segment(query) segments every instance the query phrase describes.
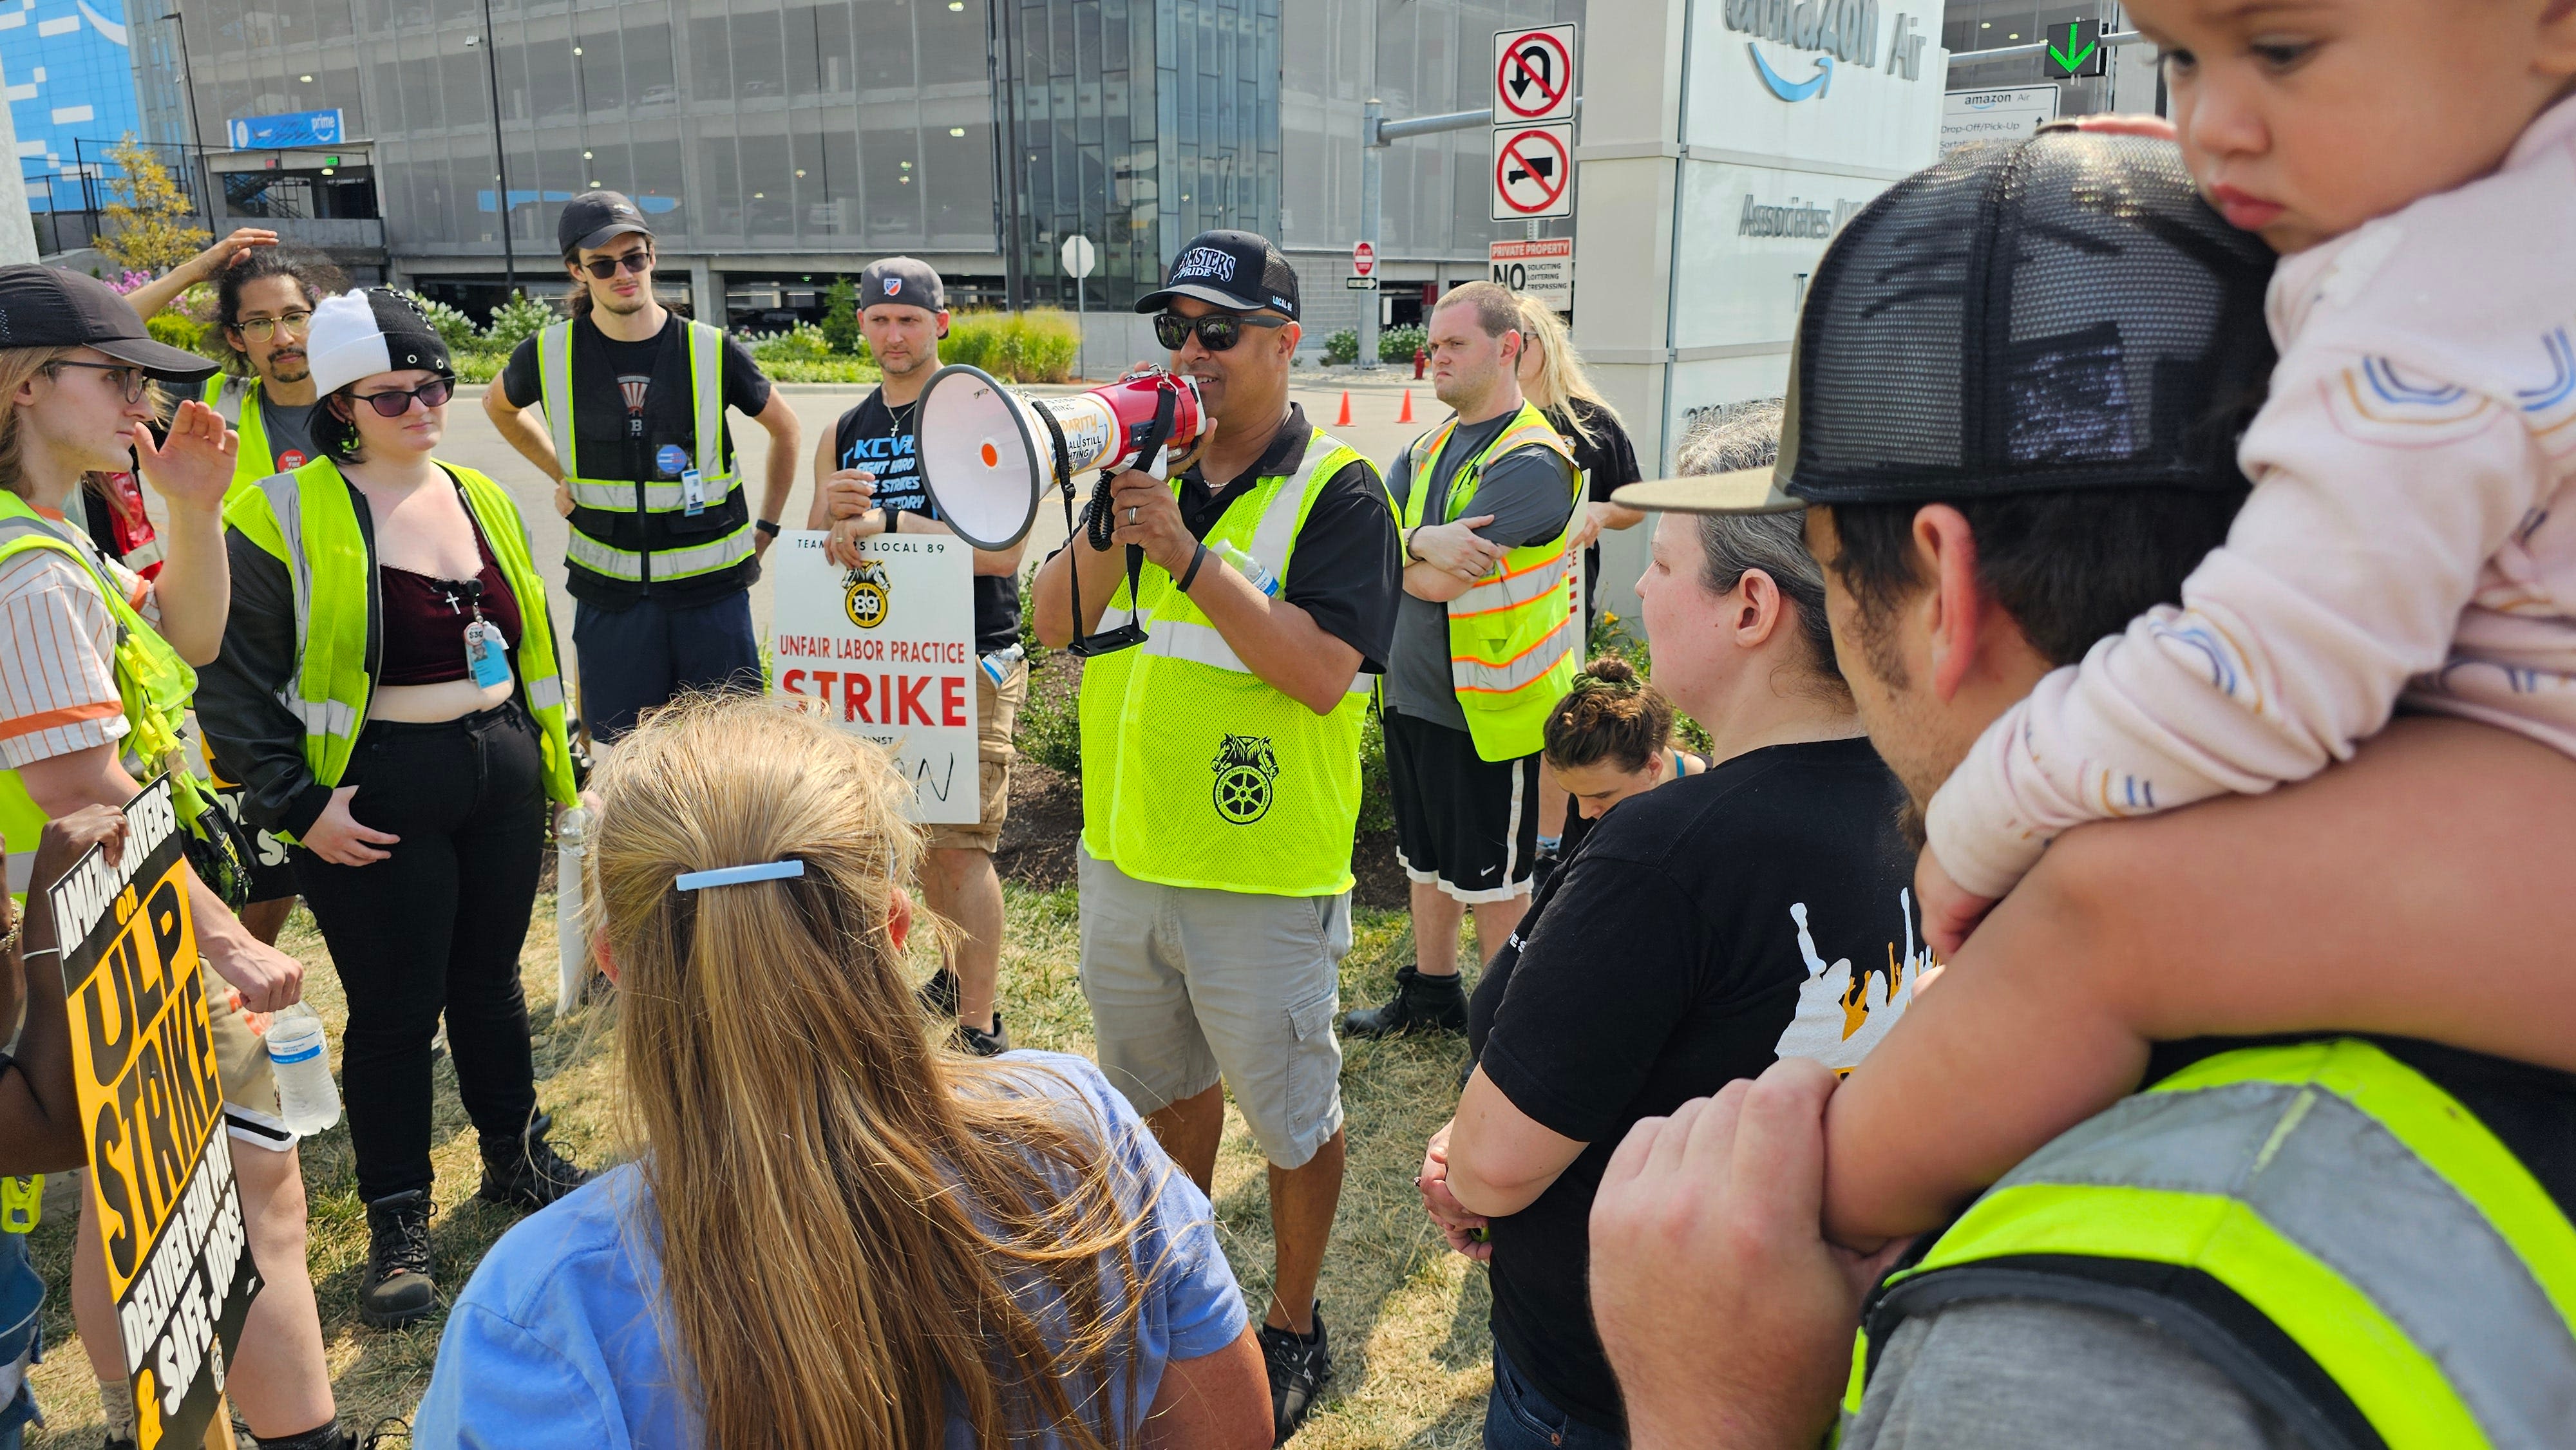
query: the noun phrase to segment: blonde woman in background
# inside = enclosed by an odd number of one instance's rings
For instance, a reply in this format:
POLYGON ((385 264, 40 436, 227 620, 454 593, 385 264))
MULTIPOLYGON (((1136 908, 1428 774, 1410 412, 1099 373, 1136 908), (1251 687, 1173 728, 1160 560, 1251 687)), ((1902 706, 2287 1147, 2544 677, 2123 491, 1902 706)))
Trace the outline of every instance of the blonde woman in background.
POLYGON ((874 745, 767 702, 740 698, 691 700, 650 716, 598 774, 589 899, 593 942, 619 993, 622 1081, 643 1154, 511 1230, 486 1256, 451 1314, 414 1432, 417 1444, 474 1447, 594 1444, 689 1447, 998 1445, 1260 1447, 1272 1436, 1266 1380, 1239 1290, 1214 1236, 1210 1206, 1090 1061, 1023 1050, 984 1060, 937 1047, 906 967, 910 932, 951 928, 914 910, 906 891, 922 852, 901 776, 874 745))
MULTIPOLYGON (((1517 370, 1522 391, 1565 439, 1580 473, 1584 506, 1571 519, 1569 547, 1582 549, 1581 623, 1587 648, 1596 609, 1601 559, 1597 540, 1602 530, 1626 530, 1645 520, 1645 513, 1609 501, 1613 490, 1642 478, 1633 446, 1617 413, 1595 386, 1561 319, 1539 299, 1525 293, 1519 298, 1524 344, 1517 370)), ((1544 882, 1562 856, 1562 839, 1568 819, 1568 791, 1550 769, 1541 771, 1538 856, 1534 864, 1534 889, 1544 882)))

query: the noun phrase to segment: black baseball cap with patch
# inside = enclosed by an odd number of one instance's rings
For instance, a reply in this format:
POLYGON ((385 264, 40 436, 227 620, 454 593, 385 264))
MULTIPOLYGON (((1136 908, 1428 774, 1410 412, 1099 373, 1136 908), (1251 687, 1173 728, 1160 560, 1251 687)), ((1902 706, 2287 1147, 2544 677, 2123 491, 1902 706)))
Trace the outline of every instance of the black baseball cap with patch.
POLYGON ((145 323, 118 293, 97 278, 39 264, 0 265, 0 349, 88 346, 159 379, 199 383, 218 370, 215 361, 151 339, 145 323))
POLYGON ((1674 512, 1778 512, 1816 504, 1933 502, 2081 488, 2242 488, 2235 443, 2262 398, 2275 357, 2262 308, 2275 257, 2255 235, 2232 228, 2200 199, 2173 142, 2057 125, 2021 142, 1968 145, 1890 188, 1851 219, 1817 265, 1793 340, 1778 462, 1771 467, 1631 484, 1613 494, 1622 506, 1674 512))
POLYGON ((653 235, 640 210, 628 196, 612 190, 594 190, 577 195, 567 202, 558 220, 559 249, 567 259, 575 256, 579 250, 604 246, 622 234, 639 234, 649 238, 653 235))
POLYGON ((1250 232, 1220 229, 1203 232, 1190 240, 1172 264, 1164 286, 1138 300, 1135 310, 1141 314, 1162 311, 1174 297, 1191 296, 1221 307, 1245 311, 1276 311, 1295 321, 1299 316, 1299 291, 1296 273, 1271 240, 1250 232))
POLYGON ((943 281, 938 273, 925 262, 905 255, 875 261, 863 270, 858 285, 857 307, 862 312, 873 306, 890 304, 916 307, 934 313, 945 309, 943 281))

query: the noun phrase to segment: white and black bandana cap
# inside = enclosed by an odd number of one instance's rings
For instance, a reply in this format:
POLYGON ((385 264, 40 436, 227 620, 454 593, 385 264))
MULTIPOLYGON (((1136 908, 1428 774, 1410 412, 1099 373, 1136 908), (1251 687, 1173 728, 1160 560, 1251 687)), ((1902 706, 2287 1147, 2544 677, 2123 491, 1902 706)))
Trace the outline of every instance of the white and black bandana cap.
POLYGON ((452 375, 448 347, 418 308, 405 295, 381 288, 366 288, 327 298, 314 311, 306 356, 316 391, 326 395, 361 379, 382 373, 421 369, 452 375))

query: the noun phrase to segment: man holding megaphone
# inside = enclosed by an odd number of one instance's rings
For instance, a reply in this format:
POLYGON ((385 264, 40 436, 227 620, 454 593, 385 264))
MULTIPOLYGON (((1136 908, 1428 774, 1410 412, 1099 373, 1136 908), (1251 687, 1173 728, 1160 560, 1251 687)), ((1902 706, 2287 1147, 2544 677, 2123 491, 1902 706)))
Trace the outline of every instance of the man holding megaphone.
POLYGON ((1194 466, 1170 482, 1136 469, 1115 473, 1105 497, 1115 526, 1101 550, 1081 531, 1039 570, 1032 595, 1039 638, 1058 648, 1092 635, 1106 609, 1137 612, 1143 642, 1087 658, 1080 702, 1085 823, 1079 873, 1082 983, 1094 1014, 1100 1064, 1202 1189, 1212 1180, 1229 1084, 1267 1158, 1277 1264, 1262 1340, 1280 1439, 1302 1422, 1332 1370, 1314 1294, 1345 1165, 1337 1047, 1338 963, 1350 944, 1351 851, 1360 796, 1359 749, 1368 691, 1389 650, 1402 586, 1394 518, 1375 468, 1288 402, 1289 363, 1300 338, 1298 277, 1271 242, 1252 233, 1218 230, 1196 236, 1173 263, 1166 286, 1138 302, 1215 425, 1194 466), (1127 547, 1143 555, 1131 594, 1127 547))
MULTIPOLYGON (((922 884, 929 908, 961 929, 951 958, 923 994, 936 1011, 957 1017, 956 1041, 966 1050, 987 1057, 1008 1050, 1011 1042, 998 1010, 999 950, 1005 919, 1004 898, 993 860, 1007 812, 1015 719, 1028 690, 1016 577, 1025 548, 1025 537, 1008 548, 974 550, 973 586, 981 818, 977 824, 929 826, 922 884)), ((925 487, 916 432, 920 397, 940 365, 939 344, 949 327, 943 280, 926 262, 895 256, 870 264, 859 277, 858 321, 883 377, 880 386, 842 417, 815 457, 817 486, 806 527, 832 530, 827 548, 835 564, 857 566, 856 541, 885 534, 954 534, 925 487)))

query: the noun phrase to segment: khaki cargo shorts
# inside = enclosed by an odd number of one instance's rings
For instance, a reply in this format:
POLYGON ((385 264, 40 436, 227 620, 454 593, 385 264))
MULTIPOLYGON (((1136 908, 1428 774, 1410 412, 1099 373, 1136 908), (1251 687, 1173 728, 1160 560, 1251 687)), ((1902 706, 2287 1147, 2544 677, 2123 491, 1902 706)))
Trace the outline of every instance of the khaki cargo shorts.
POLYGON ((235 1142, 279 1153, 295 1148, 300 1138, 282 1122, 278 1093, 264 1038, 253 1031, 246 1015, 230 1006, 230 985, 203 965, 209 1021, 225 1104, 226 1128, 235 1142))
POLYGON ((1287 1170, 1303 1166, 1343 1125, 1338 1085, 1341 1055, 1333 1027, 1339 1004, 1338 966, 1351 946, 1350 895, 1290 898, 1143 882, 1081 849, 1078 862, 1080 981, 1094 1017, 1097 1057, 1104 1074, 1140 1113, 1150 1113, 1225 1082, 1269 1162, 1287 1170))
POLYGON ((934 825, 925 829, 926 844, 932 849, 973 849, 990 853, 997 850, 1008 808, 1011 768, 1016 756, 1014 741, 1016 718, 1026 699, 1029 680, 1028 662, 1016 659, 998 687, 978 664, 974 675, 977 694, 980 821, 973 825, 934 825))

